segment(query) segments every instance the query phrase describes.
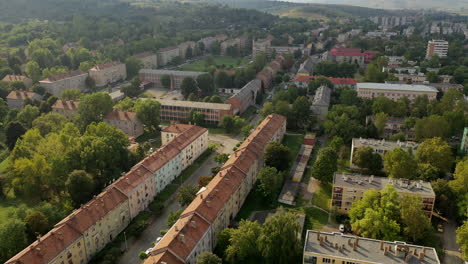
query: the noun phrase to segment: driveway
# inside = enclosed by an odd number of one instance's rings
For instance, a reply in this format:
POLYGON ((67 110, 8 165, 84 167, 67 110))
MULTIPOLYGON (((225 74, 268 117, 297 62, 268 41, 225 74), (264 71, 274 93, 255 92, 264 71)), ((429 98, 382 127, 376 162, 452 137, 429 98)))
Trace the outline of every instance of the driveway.
MULTIPOLYGON (((168 199, 165 207, 160 215, 151 219, 151 223, 148 226, 137 239, 132 238, 127 241, 128 249, 121 257, 118 263, 121 264, 133 264, 142 263, 138 256, 140 252, 152 247, 151 242, 155 241, 157 237, 161 236, 159 231, 161 230, 170 228, 166 224, 169 213, 182 209, 175 198, 175 194, 168 199)), ((213 153, 204 163, 201 167, 192 174, 182 185, 193 184, 197 185, 197 181, 200 176, 211 176, 211 168, 218 165, 213 159, 218 153, 213 153)), ((223 144, 218 150, 219 153, 232 153, 232 148, 236 145, 238 141, 223 135, 210 135, 209 138, 212 141, 223 144)))
POLYGON ((459 250, 459 246, 456 242, 456 229, 457 227, 456 222, 450 219, 449 223, 444 223, 444 231, 442 234, 442 243, 445 253, 445 255, 443 259, 443 263, 450 264, 463 264, 464 262, 461 258, 461 254, 459 250))

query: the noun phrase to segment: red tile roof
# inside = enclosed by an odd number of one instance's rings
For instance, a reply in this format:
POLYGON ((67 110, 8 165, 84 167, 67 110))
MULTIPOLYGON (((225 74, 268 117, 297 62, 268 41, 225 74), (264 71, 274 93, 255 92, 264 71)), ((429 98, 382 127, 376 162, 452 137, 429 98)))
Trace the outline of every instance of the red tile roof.
POLYGON ((133 121, 137 120, 137 116, 135 112, 128 112, 122 111, 114 110, 112 111, 107 113, 104 117, 104 119, 113 120, 129 121, 133 121))
POLYGON ((135 190, 136 187, 143 182, 148 178, 152 176, 152 172, 144 166, 140 165, 136 167, 135 167, 129 172, 128 172, 123 176, 113 183, 114 184, 111 185, 116 187, 128 196, 129 196, 132 191, 135 190))
POLYGON ((38 96, 39 95, 33 92, 27 91, 12 91, 8 94, 7 99, 15 99, 24 100, 29 98, 30 99, 36 96, 38 96))
POLYGON ((91 70, 101 70, 112 67, 118 66, 123 64, 123 63, 116 61, 112 61, 114 62, 111 62, 103 64, 99 64, 93 67, 91 70))
POLYGON ((192 127, 193 127, 193 125, 185 124, 173 124, 175 125, 171 125, 162 130, 162 132, 172 133, 176 133, 178 134, 182 133, 186 131, 192 127))
POLYGON ((28 77, 21 75, 6 75, 3 79, 2 81, 8 82, 19 81, 24 81, 25 79, 29 79, 28 77))
POLYGON ((323 77, 328 79, 329 80, 335 85, 356 85, 357 83, 357 81, 353 78, 337 78, 333 77, 315 76, 298 76, 292 81, 299 82, 309 82, 314 80, 319 77, 323 77))
POLYGON ((73 110, 78 110, 79 105, 79 101, 63 100, 57 100, 55 104, 52 107, 52 109, 61 109, 75 111, 73 110))

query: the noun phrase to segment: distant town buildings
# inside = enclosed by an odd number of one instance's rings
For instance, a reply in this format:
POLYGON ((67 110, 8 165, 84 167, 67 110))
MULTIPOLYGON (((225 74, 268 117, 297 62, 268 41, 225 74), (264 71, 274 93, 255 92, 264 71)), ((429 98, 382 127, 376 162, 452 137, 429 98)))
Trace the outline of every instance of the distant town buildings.
POLYGON ((277 55, 283 55, 289 53, 293 54, 296 50, 300 50, 302 54, 309 55, 311 50, 302 46, 272 46, 271 42, 271 38, 267 38, 265 39, 253 40, 252 49, 252 56, 254 57, 258 55, 258 54, 262 52, 266 54, 270 59, 273 53, 273 51, 277 55))
POLYGON ((337 88, 347 86, 351 88, 355 88, 357 84, 356 80, 352 78, 337 78, 333 77, 315 76, 297 76, 293 81, 296 86, 299 87, 303 88, 307 88, 310 82, 316 79, 316 78, 323 77, 329 80, 333 83, 334 87, 337 88))
POLYGON ((213 250, 218 238, 219 233, 230 224, 239 211, 247 196, 254 185, 259 172, 263 165, 263 153, 269 142, 276 141, 280 142, 286 130, 286 117, 274 114, 265 118, 252 133, 237 149, 205 188, 199 192, 194 200, 181 214, 178 220, 155 246, 143 264, 158 264, 169 263, 173 264, 186 263, 194 264, 199 253, 213 250))
POLYGON ((366 63, 370 62, 375 54, 378 52, 374 51, 366 51, 362 52, 360 49, 352 48, 334 48, 329 51, 325 52, 323 59, 327 61, 333 61, 338 63, 347 62, 352 64, 356 64, 362 67, 366 63))
POLYGON ((331 205, 340 213, 347 214, 355 201, 362 200, 365 192, 371 189, 374 189, 378 191, 383 190, 388 184, 393 185, 399 195, 413 195, 421 198, 422 207, 424 212, 428 217, 432 217, 432 213, 434 208, 435 198, 435 194, 430 183, 420 180, 397 179, 395 178, 371 176, 365 176, 360 174, 338 173, 338 172, 334 174, 331 205))
POLYGON ((365 238, 345 234, 337 232, 333 233, 311 230, 307 230, 304 249, 303 260, 303 264, 326 264, 330 263, 343 264, 358 264, 362 263, 383 264, 404 264, 408 263, 441 264, 435 248, 408 244, 404 242, 396 241, 395 242, 365 238))
POLYGON ((465 127, 464 130, 460 147, 460 152, 464 154, 467 154, 468 152, 468 127, 465 127))
POLYGON ((136 112, 128 112, 115 110, 110 112, 105 115, 103 121, 108 124, 116 128, 121 130, 125 133, 131 137, 138 137, 144 133, 144 129, 143 125, 137 117, 136 112))
POLYGON ((370 32, 367 32, 365 36, 365 37, 370 38, 376 38, 387 39, 387 40, 392 38, 393 37, 397 36, 398 34, 397 32, 381 31, 374 31, 370 32))
POLYGON ((372 148, 374 152, 384 157, 385 153, 399 147, 414 154, 416 152, 419 145, 418 143, 407 141, 408 142, 394 141, 388 141, 384 139, 380 140, 367 138, 368 139, 358 138, 353 138, 352 143, 350 161, 350 166, 355 167, 353 160, 353 155, 356 150, 363 147, 368 147, 372 148))
POLYGON ((371 99, 380 96, 384 96, 388 98, 393 100, 397 100, 403 97, 406 97, 410 100, 414 100, 416 97, 426 95, 428 96, 429 100, 435 100, 438 92, 438 89, 425 85, 396 84, 382 83, 357 83, 357 92, 359 97, 364 98, 369 98, 371 99))
POLYGON ((330 103, 331 95, 331 90, 329 87, 325 86, 320 86, 316 91, 311 107, 312 112, 317 116, 319 121, 323 121, 326 120, 330 103))
POLYGON ((207 74, 207 72, 202 72, 182 71, 166 70, 144 69, 139 70, 139 77, 142 84, 148 84, 155 88, 165 88, 161 82, 161 78, 166 75, 170 77, 170 88, 171 90, 175 89, 179 89, 184 79, 188 77, 195 79, 200 75, 207 74))
POLYGON ((29 89, 33 84, 32 79, 29 78, 23 75, 12 75, 8 74, 1 80, 4 82, 9 83, 16 82, 20 82, 24 84, 27 89, 29 89))
POLYGON ((7 99, 7 104, 10 109, 16 109, 20 110, 24 107, 27 100, 41 100, 42 96, 33 92, 19 90, 21 91, 11 91, 8 95, 6 99, 7 99))
POLYGON ((449 44, 448 41, 442 40, 430 40, 428 43, 427 47, 426 56, 427 59, 433 57, 431 56, 437 55, 440 57, 446 57, 448 53, 448 48, 449 44))
POLYGON ((151 52, 143 52, 145 53, 141 53, 133 55, 135 58, 139 59, 142 63, 143 68, 148 69, 156 69, 158 65, 157 62, 157 55, 151 52))
POLYGON ((78 114, 79 103, 78 101, 66 100, 62 100, 58 99, 52 106, 52 111, 63 115, 69 120, 73 118, 76 114, 78 114))
POLYGON ((114 61, 109 63, 97 65, 89 70, 89 76, 94 80, 97 87, 101 87, 119 81, 127 79, 126 65, 123 63, 114 61))
POLYGON ((379 26, 379 28, 383 29, 387 29, 392 28, 397 26, 401 26, 413 23, 416 17, 412 16, 377 16, 375 17, 371 17, 370 20, 379 26))
POLYGON ((162 100, 158 100, 161 105, 160 114, 161 120, 166 121, 185 121, 189 120, 192 111, 198 112, 204 115, 204 121, 208 124, 217 124, 222 121, 222 118, 226 115, 233 115, 232 108, 230 104, 215 103, 199 102, 188 101, 174 100, 164 100, 160 99, 162 100))
POLYGON ((47 92, 55 96, 60 97, 63 91, 70 89, 78 89, 83 91, 86 90, 86 78, 88 77, 88 73, 84 73, 78 70, 73 72, 61 73, 56 75, 50 76, 43 80, 39 81, 39 84, 45 88, 47 92))
POLYGON ((138 213, 146 209, 151 201, 186 168, 196 160, 208 148, 208 130, 197 126, 190 126, 168 143, 136 165, 128 172, 107 187, 90 201, 73 212, 59 223, 55 225, 53 229, 44 235, 6 262, 6 264, 31 263, 87 263, 122 231, 138 213))
POLYGON ((298 76, 308 76, 314 72, 314 69, 317 62, 315 61, 310 57, 309 57, 301 64, 297 73, 298 76))

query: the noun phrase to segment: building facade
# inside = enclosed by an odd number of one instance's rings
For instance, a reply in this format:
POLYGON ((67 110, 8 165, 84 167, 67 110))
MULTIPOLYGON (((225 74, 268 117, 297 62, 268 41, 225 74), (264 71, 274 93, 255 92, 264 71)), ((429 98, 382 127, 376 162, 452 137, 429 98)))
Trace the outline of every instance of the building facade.
POLYGON ((222 119, 226 115, 233 115, 233 111, 230 104, 211 103, 201 102, 186 101, 176 100, 158 100, 161 105, 160 114, 161 120, 166 121, 185 121, 189 120, 192 111, 198 112, 204 115, 204 121, 208 124, 218 124, 222 119))
POLYGON ((143 52, 145 53, 141 53, 133 55, 135 58, 139 59, 142 63, 143 68, 148 69, 155 69, 158 67, 157 60, 157 55, 151 52, 143 52))
POLYGON ((7 83, 16 82, 20 82, 24 84, 27 89, 29 89, 33 84, 33 80, 23 75, 6 75, 2 80, 2 81, 7 83))
POLYGON ((440 57, 446 57, 448 53, 448 48, 449 44, 448 41, 442 40, 430 40, 428 42, 426 54, 426 59, 430 58, 435 55, 437 55, 440 57))
POLYGON ((110 63, 97 65, 89 70, 89 75, 95 82, 96 86, 100 87, 123 80, 127 79, 126 64, 119 62, 112 62, 110 63))
POLYGON ((105 115, 103 121, 108 124, 116 128, 121 130, 125 133, 131 137, 138 137, 144 133, 144 126, 138 118, 135 112, 128 112, 115 110, 110 112, 105 115))
POLYGON ((233 114, 237 114, 242 115, 248 108, 248 107, 252 106, 256 104, 257 97, 261 91, 261 80, 255 79, 248 83, 229 98, 227 101, 228 104, 231 104, 233 110, 233 114))
POLYGON ((42 100, 42 96, 33 92, 27 91, 11 91, 8 95, 6 99, 7 99, 7 104, 10 109, 19 109, 19 110, 23 108, 27 100, 42 100))
POLYGON ((79 101, 66 100, 62 100, 58 99, 52 106, 52 111, 63 115, 69 120, 71 120, 78 112, 79 105, 79 101))
POLYGON ((441 264, 435 248, 413 245, 398 241, 394 242, 358 237, 337 232, 333 233, 311 230, 307 230, 305 241, 303 259, 303 264, 328 264, 332 263, 339 264, 401 264, 412 263, 441 264))
POLYGON ((410 195, 420 197, 424 213, 431 218, 434 207, 436 197, 434 192, 430 183, 419 180, 396 179, 387 177, 367 176, 359 174, 340 173, 336 172, 334 176, 332 194, 331 206, 341 213, 347 214, 355 201, 362 200, 365 192, 371 189, 374 189, 378 191, 382 190, 388 185, 392 185, 399 195, 410 195))
POLYGON ((179 89, 184 79, 188 77, 196 80, 197 77, 204 74, 207 74, 207 72, 202 72, 182 71, 164 70, 144 69, 139 70, 139 77, 142 82, 151 83, 153 88, 165 88, 161 82, 162 76, 169 76, 170 80, 170 88, 171 90, 175 89, 179 89))
POLYGON ((6 264, 42 264, 87 263, 122 231, 138 213, 145 209, 158 193, 208 148, 208 129, 192 126, 185 130, 168 143, 136 165, 127 173, 106 188, 103 192, 59 222, 51 231, 39 238, 29 246, 6 262, 6 264), (183 159, 182 155, 188 155, 189 151, 192 155, 184 165, 179 162, 183 159))
POLYGON ((334 87, 337 88, 346 86, 351 88, 355 88, 357 84, 356 80, 352 78, 337 78, 333 77, 315 76, 309 76, 299 75, 301 76, 296 76, 294 80, 293 79, 294 84, 298 87, 304 88, 308 88, 309 83, 314 80, 320 77, 324 77, 332 82, 334 87))
POLYGON ((331 94, 331 90, 329 87, 325 86, 320 86, 317 90, 314 97, 311 107, 312 112, 317 116, 319 121, 325 121, 328 113, 328 109, 330 104, 331 94))
POLYGON ((55 96, 60 97, 63 91, 70 89, 78 89, 83 91, 87 89, 86 84, 86 78, 88 77, 88 73, 83 73, 80 71, 73 71, 66 73, 61 73, 47 78, 43 80, 39 81, 40 85, 44 87, 47 92, 55 96))
POLYGON ((435 100, 437 96, 438 90, 432 87, 425 85, 396 84, 382 83, 357 83, 357 89, 358 97, 371 99, 379 96, 383 96, 396 101, 401 98, 406 97, 410 100, 414 100, 419 96, 427 96, 429 100, 435 100))
POLYGON ((213 250, 219 233, 228 226, 238 212, 255 182, 258 173, 264 165, 263 152, 269 142, 281 140, 286 130, 286 121, 285 117, 274 114, 266 118, 239 147, 223 166, 219 172, 204 189, 200 190, 196 197, 188 207, 181 214, 178 221, 170 228, 166 234, 150 253, 144 264, 182 263, 195 264, 197 256, 202 252, 213 250))
POLYGON ((173 61, 174 59, 175 58, 180 56, 180 51, 179 47, 175 46, 171 46, 173 47, 169 47, 158 50, 157 55, 158 67, 161 67, 166 65, 173 61))

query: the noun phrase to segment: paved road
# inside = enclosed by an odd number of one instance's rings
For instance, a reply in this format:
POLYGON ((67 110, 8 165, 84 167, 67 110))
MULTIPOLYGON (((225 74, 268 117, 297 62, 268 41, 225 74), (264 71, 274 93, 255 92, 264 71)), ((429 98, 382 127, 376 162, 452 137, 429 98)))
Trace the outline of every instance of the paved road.
MULTIPOLYGON (((142 262, 137 255, 142 251, 145 251, 151 247, 151 242, 155 241, 160 235, 160 230, 168 229, 166 222, 170 213, 178 210, 181 208, 175 199, 175 195, 174 195, 168 199, 167 205, 160 215, 150 220, 150 224, 138 239, 130 239, 127 241, 128 249, 121 257, 118 263, 121 264, 134 264, 142 262)), ((218 165, 212 158, 218 153, 214 153, 206 160, 204 164, 189 177, 182 185, 193 184, 197 185, 197 181, 200 176, 206 176, 211 175, 211 167, 218 165)), ((237 144, 238 140, 222 135, 210 135, 208 140, 223 144, 217 151, 221 153, 232 153, 233 147, 237 144)), ((126 247, 123 243, 121 246, 126 247)))
POLYGON ((456 242, 456 230, 457 226, 455 222, 456 221, 450 220, 449 223, 444 223, 444 232, 442 235, 442 244, 445 251, 445 255, 443 259, 443 263, 450 264, 462 264, 464 263, 462 259, 461 258, 461 254, 459 250, 459 246, 456 242))

